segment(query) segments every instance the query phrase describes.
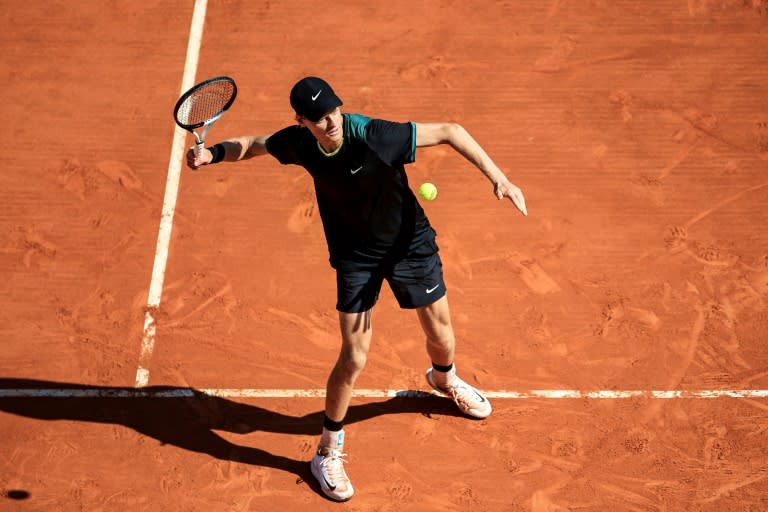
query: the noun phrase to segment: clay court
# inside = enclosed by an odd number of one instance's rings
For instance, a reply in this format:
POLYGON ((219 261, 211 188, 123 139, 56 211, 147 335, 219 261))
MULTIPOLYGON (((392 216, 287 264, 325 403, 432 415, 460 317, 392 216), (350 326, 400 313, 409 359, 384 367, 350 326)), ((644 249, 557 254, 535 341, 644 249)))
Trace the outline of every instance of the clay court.
POLYGON ((764 512, 768 507, 768 5, 764 0, 532 1, 260 2, 231 0, 143 2, 8 2, 0 12, 5 160, 0 177, 0 511, 501 511, 764 512), (399 121, 457 121, 471 133, 526 196, 529 215, 524 218, 509 201, 497 201, 483 175, 447 146, 418 149, 416 162, 407 167, 412 188, 430 180, 440 189, 436 201, 422 203, 438 235, 458 343, 457 365, 464 378, 490 394, 495 412, 482 422, 463 418, 450 401, 431 395, 422 374, 429 365, 416 315, 399 309, 386 285, 373 315, 374 343, 346 424, 348 471, 358 494, 345 505, 324 498, 308 469, 321 427, 325 381, 340 346, 334 282, 310 176, 268 157, 192 171, 181 165, 181 153, 193 140, 175 127, 171 110, 185 86, 215 75, 231 75, 239 86, 237 101, 209 133, 209 141, 245 134, 269 134, 294 122, 287 95, 293 83, 309 73, 325 77, 344 100, 344 111, 399 121))

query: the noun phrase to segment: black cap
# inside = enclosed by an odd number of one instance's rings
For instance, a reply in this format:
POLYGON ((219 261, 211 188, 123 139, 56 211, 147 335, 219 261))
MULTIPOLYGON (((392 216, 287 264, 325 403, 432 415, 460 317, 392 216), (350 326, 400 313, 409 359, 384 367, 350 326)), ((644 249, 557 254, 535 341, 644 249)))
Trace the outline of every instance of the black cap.
POLYGON ((305 117, 313 122, 317 122, 325 115, 343 104, 340 98, 338 98, 329 84, 321 78, 311 76, 303 78, 296 83, 292 89, 290 95, 290 101, 291 105, 297 114, 305 117))

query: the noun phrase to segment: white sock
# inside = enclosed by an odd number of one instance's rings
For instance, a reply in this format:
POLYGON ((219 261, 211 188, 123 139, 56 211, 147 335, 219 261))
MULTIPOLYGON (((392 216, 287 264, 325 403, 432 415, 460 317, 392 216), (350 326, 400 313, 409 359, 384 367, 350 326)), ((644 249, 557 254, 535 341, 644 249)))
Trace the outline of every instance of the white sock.
POLYGON ((453 384, 456 377, 456 366, 454 363, 450 371, 446 372, 439 371, 433 368, 432 371, 433 380, 436 385, 440 387, 447 387, 453 384))
POLYGON ((338 450, 342 450, 344 443, 344 430, 336 431, 332 431, 328 430, 324 427, 321 435, 320 444, 321 447, 327 447, 338 450))

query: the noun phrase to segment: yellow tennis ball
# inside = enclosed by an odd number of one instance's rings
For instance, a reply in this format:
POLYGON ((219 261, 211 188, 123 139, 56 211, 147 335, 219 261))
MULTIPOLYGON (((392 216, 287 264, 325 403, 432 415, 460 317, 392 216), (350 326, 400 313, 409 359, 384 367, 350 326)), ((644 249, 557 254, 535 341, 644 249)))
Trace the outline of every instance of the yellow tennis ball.
POLYGON ((431 183, 427 182, 420 185, 418 189, 419 196, 424 199, 428 201, 434 200, 437 196, 438 191, 436 186, 431 183))

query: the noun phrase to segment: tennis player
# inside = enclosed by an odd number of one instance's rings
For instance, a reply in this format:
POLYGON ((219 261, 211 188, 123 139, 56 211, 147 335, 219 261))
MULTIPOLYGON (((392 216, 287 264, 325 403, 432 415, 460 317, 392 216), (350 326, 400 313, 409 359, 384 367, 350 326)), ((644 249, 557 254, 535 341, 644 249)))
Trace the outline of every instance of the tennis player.
POLYGON ((496 199, 508 198, 526 216, 525 198, 467 131, 456 123, 394 122, 341 112, 342 102, 328 83, 320 78, 309 76, 298 81, 289 93, 297 124, 271 134, 231 138, 205 149, 198 158, 191 149, 187 155, 188 166, 194 169, 223 161, 238 161, 269 153, 281 163, 302 166, 313 177, 318 206, 330 256, 330 265, 336 270, 337 300, 341 333, 341 347, 338 359, 328 378, 323 427, 317 451, 311 462, 311 469, 325 495, 334 500, 345 501, 353 496, 354 488, 344 469, 344 423, 355 382, 365 365, 372 337, 372 312, 384 280, 388 283, 401 308, 415 310, 426 337, 426 350, 433 364, 426 372, 426 380, 431 387, 452 399, 463 413, 474 418, 486 418, 493 409, 484 394, 460 378, 454 365, 455 343, 442 267, 434 230, 409 185, 404 166, 415 161, 416 148, 448 144, 481 171, 492 184, 496 199))

